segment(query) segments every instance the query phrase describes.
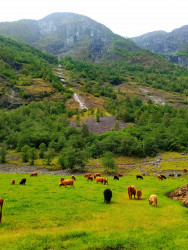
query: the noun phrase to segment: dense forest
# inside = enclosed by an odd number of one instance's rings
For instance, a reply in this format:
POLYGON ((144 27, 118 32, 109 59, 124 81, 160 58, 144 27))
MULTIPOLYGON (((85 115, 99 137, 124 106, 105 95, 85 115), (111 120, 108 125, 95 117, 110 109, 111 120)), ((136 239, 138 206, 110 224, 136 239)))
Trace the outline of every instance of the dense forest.
MULTIPOLYGON (((113 130, 100 135, 94 133, 90 133, 87 126, 82 122, 79 129, 69 126, 70 119, 75 114, 78 118, 83 111, 76 109, 69 110, 66 106, 66 99, 63 101, 57 101, 45 100, 24 105, 14 110, 1 110, 0 117, 0 156, 1 162, 5 161, 5 157, 6 151, 11 149, 22 153, 22 160, 33 164, 36 158, 46 159, 48 165, 54 157, 58 157, 59 164, 63 168, 74 168, 75 166, 84 167, 88 158, 96 158, 108 155, 121 155, 142 157, 153 156, 162 151, 173 151, 188 152, 188 110, 181 108, 174 108, 167 105, 162 106, 154 104, 150 99, 146 104, 136 97, 125 95, 121 95, 113 86, 119 86, 124 82, 128 82, 137 83, 174 92, 181 92, 187 94, 187 87, 188 71, 186 69, 166 63, 156 55, 156 61, 151 61, 150 67, 143 62, 144 52, 138 52, 137 62, 140 55, 140 63, 134 63, 134 58, 129 50, 124 56, 124 50, 121 51, 121 46, 113 45, 112 51, 121 56, 121 60, 115 60, 105 64, 97 64, 75 60, 70 57, 63 58, 60 62, 63 68, 69 76, 69 80, 77 84, 74 87, 85 93, 93 94, 94 98, 102 97, 104 110, 118 119, 123 121, 128 124, 121 132, 117 122, 113 130), (161 64, 154 64, 161 60, 161 64), (123 57, 127 58, 127 61, 122 59, 123 57)), ((64 87, 56 72, 58 61, 56 57, 42 52, 27 45, 0 36, 0 72, 1 86, 5 87, 20 86, 25 86, 33 84, 32 78, 40 78, 54 88, 61 94, 66 93, 66 98, 71 97, 73 92, 70 88, 72 82, 65 81, 64 87)), ((104 115, 103 112, 97 112, 95 121, 100 122, 100 117, 104 115)), ((144 60, 149 60, 146 56, 144 60)))
POLYGON ((54 69, 58 63, 58 60, 56 56, 48 54, 23 43, 15 41, 11 39, 0 36, 0 81, 0 88, 9 88, 15 86, 29 86, 33 84, 33 79, 42 79, 52 87, 63 93, 63 92, 67 92, 71 95, 71 91, 69 91, 63 87, 61 82, 58 77, 54 73, 54 69))
MULTIPOLYGON (((81 79, 85 83, 97 83, 101 84, 108 83, 112 85, 112 86, 120 84, 123 82, 129 81, 151 87, 152 88, 162 89, 166 91, 178 92, 183 93, 187 95, 188 84, 188 69, 168 63, 163 61, 160 57, 156 55, 156 61, 153 55, 149 58, 143 56, 145 56, 144 52, 138 52, 138 56, 131 57, 131 52, 127 52, 125 55, 125 59, 123 56, 125 51, 119 49, 116 49, 116 55, 118 50, 121 55, 121 59, 113 61, 109 64, 101 65, 103 64, 95 64, 72 59, 73 58, 67 57, 63 58, 61 61, 62 64, 66 69, 71 71, 71 76, 76 79, 81 79), (146 65, 144 65, 150 58, 151 62, 146 65), (140 56, 140 62, 138 61, 140 56), (134 61, 134 57, 135 57, 135 64, 134 61)), ((92 90, 89 91, 93 92, 92 90)))
MULTIPOLYGON (((118 124, 114 130, 101 135, 95 134, 90 134, 86 125, 82 125, 79 130, 69 126, 69 122, 68 118, 79 111, 67 111, 63 103, 55 102, 44 102, 32 103, 27 106, 23 106, 18 109, 7 112, 1 112, 0 117, 0 140, 4 147, 15 149, 24 153, 31 151, 39 152, 37 157, 46 158, 50 161, 55 155, 59 157, 59 162, 62 168, 73 168, 76 166, 84 167, 86 160, 90 157, 96 158, 102 156, 107 150, 114 154, 143 157, 152 156, 161 151, 187 151, 188 147, 188 111, 183 109, 177 109, 167 106, 159 106, 154 104, 150 101, 145 105, 140 99, 127 97, 127 98, 114 101, 110 99, 104 103, 106 109, 119 119, 123 120, 126 122, 131 122, 135 125, 127 126, 123 131, 119 131, 118 124)), ((29 161, 25 155, 24 161, 29 161)), ((30 157, 36 157, 36 154, 30 157)))

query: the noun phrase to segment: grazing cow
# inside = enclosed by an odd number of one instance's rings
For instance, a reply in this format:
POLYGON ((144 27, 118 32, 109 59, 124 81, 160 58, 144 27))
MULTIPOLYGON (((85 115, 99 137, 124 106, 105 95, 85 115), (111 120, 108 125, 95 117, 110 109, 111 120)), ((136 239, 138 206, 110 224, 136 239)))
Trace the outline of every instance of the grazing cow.
POLYGON ((119 180, 119 177, 115 175, 114 178, 114 180, 119 180))
POLYGON ((4 199, 2 198, 0 198, 0 222, 1 224, 2 214, 2 210, 4 199))
POLYGON ((14 185, 15 183, 15 179, 13 179, 11 183, 11 185, 14 185))
POLYGON ((182 174, 177 174, 178 177, 182 176, 182 174))
POLYGON ((101 176, 101 173, 96 173, 94 174, 94 178, 95 180, 97 176, 101 176))
POLYGON ((134 185, 130 185, 129 187, 128 185, 128 191, 129 199, 132 199, 132 195, 134 195, 134 199, 136 194, 136 189, 134 185))
POLYGON ((104 186, 105 185, 108 184, 108 178, 104 178, 103 181, 104 186))
POLYGON ((97 185, 99 183, 97 182, 103 183, 103 181, 104 179, 100 177, 97 177, 96 180, 97 185))
POLYGON ((140 175, 136 175, 137 181, 138 179, 142 179, 144 178, 140 175))
POLYGON ((89 180, 93 181, 93 176, 88 176, 87 178, 87 182, 89 180))
POLYGON ((142 192, 141 189, 137 189, 137 197, 139 201, 141 197, 142 196, 142 192))
POLYGON ((118 173, 118 177, 123 177, 123 174, 122 173, 118 173))
POLYGON ((76 179, 74 175, 73 176, 72 174, 71 179, 75 181, 76 179))
POLYGON ((61 177, 60 179, 60 183, 65 180, 64 177, 61 177))
POLYGON ((33 174, 32 172, 30 176, 33 177, 31 176, 36 176, 36 178, 38 174, 35 172, 33 172, 33 174))
POLYGON ((162 176, 159 174, 158 173, 157 177, 159 180, 163 180, 162 176))
POLYGON ((161 174, 162 179, 166 179, 166 176, 161 174))
POLYGON ((112 196, 112 191, 109 189, 105 189, 104 192, 104 202, 109 203, 110 203, 112 196))
POLYGON ((72 180, 65 180, 60 183, 59 184, 59 188, 61 186, 65 186, 65 189, 67 185, 73 186, 74 188, 74 181, 72 180))
POLYGON ((157 204, 157 196, 155 195, 150 195, 150 198, 148 200, 150 205, 153 203, 156 208, 157 204))
POLYGON ((22 178, 20 182, 20 185, 25 185, 26 181, 26 178, 22 178))
POLYGON ((184 169, 184 172, 187 173, 187 169, 184 169))
POLYGON ((83 176, 86 177, 93 175, 90 173, 87 173, 83 176))

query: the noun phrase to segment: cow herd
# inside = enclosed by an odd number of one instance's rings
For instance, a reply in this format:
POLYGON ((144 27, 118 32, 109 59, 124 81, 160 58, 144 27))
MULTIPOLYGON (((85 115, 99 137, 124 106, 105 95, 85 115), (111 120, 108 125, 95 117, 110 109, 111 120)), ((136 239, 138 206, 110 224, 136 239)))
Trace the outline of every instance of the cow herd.
MULTIPOLYGON (((108 178, 104 178, 100 176, 102 176, 101 173, 95 173, 92 177, 92 174, 91 173, 87 173, 83 176, 88 179, 86 180, 88 181, 92 181, 95 179, 97 184, 100 183, 104 184, 104 185, 108 184, 108 178)), ((129 185, 127 189, 128 193, 129 199, 131 199, 137 195, 137 199, 140 200, 142 195, 142 190, 140 189, 136 189, 134 185, 129 185)), ((66 181, 64 177, 61 177, 60 180, 59 187, 64 186, 65 188, 69 185, 74 187, 74 181, 76 181, 76 177, 73 175, 72 174, 71 179, 67 180, 66 181)), ((112 191, 108 188, 106 189, 105 189, 103 193, 104 195, 104 202, 109 203, 110 203, 112 196, 112 191)), ((157 196, 155 195, 151 195, 148 200, 149 204, 154 204, 154 206, 157 206, 157 196)), ((1 224, 2 215, 2 211, 4 199, 2 198, 0 198, 0 222, 1 224)), ((119 180, 119 177, 123 177, 123 175, 124 174, 120 173, 116 175, 115 175, 113 179, 115 180, 119 180)), ((158 173, 157 178, 160 180, 166 179, 165 175, 159 174, 158 173)), ((20 182, 18 183, 21 185, 25 185, 26 181, 26 178, 22 178, 20 182)), ((35 172, 34 172, 30 174, 31 177, 34 176, 38 177, 36 176, 39 175, 35 172)), ((136 179, 143 179, 143 176, 139 175, 136 175, 136 179)), ((11 185, 14 185, 16 182, 14 178, 11 182, 11 185)))
MULTIPOLYGON (((92 181, 95 179, 97 184, 99 183, 103 183, 104 185, 108 184, 108 178, 105 178, 101 177, 101 173, 95 173, 92 177, 92 174, 90 173, 86 173, 83 178, 87 178, 87 181, 92 181)), ((133 199, 132 198, 134 195, 134 199, 137 194, 137 199, 140 200, 142 195, 142 190, 140 189, 136 189, 134 185, 130 185, 127 190, 128 192, 129 199, 133 199)), ((64 177, 61 177, 60 179, 59 188, 60 186, 64 186, 66 187, 67 185, 74 186, 74 180, 76 180, 75 176, 73 174, 71 177, 71 180, 65 180, 64 177)), ((112 196, 112 191, 109 189, 105 189, 103 193, 104 195, 104 202, 109 203, 110 203, 112 196)), ((157 196, 152 194, 148 200, 149 204, 154 204, 154 206, 157 206, 157 196)), ((116 174, 118 175, 114 175, 114 180, 119 180, 119 177, 123 177, 123 174, 121 173, 116 174)), ((158 176, 157 174, 157 178, 162 180, 167 178, 163 175, 159 174, 158 176)), ((139 175, 136 175, 136 179, 142 179, 143 181, 143 176, 139 175)))

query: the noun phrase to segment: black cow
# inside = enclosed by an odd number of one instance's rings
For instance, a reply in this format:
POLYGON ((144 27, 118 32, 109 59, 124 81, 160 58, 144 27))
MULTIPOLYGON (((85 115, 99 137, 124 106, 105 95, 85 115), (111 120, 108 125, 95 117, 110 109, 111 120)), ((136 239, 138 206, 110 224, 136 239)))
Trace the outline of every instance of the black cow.
POLYGON ((142 179, 144 178, 140 175, 136 175, 137 181, 138 179, 142 179))
POLYGON ((174 177, 174 174, 169 174, 170 177, 174 177))
POLYGON ((115 175, 114 178, 114 180, 119 180, 119 177, 115 175))
POLYGON ((166 179, 165 175, 161 175, 162 179, 166 179))
POLYGON ((20 182, 20 185, 25 185, 26 181, 26 178, 22 178, 20 182))
POLYGON ((104 192, 104 202, 109 203, 110 203, 112 196, 112 191, 109 189, 105 189, 104 192))

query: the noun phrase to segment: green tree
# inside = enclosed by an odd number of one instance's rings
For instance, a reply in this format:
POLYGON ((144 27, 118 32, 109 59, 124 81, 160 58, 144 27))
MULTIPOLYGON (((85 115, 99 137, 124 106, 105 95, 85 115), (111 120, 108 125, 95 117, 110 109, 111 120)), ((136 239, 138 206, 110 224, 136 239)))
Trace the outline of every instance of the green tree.
POLYGON ((44 155, 46 151, 46 144, 45 143, 41 143, 39 146, 39 156, 40 158, 44 158, 44 155))
POLYGON ((45 161, 46 159, 46 164, 49 165, 50 165, 51 162, 55 155, 55 150, 52 148, 48 148, 48 149, 45 154, 44 157, 45 161))
POLYGON ((116 121, 113 128, 112 127, 112 131, 119 131, 120 129, 120 127, 118 121, 116 121))
POLYGON ((5 163, 6 161, 6 154, 7 154, 5 145, 3 145, 0 149, 0 163, 5 163))
POLYGON ((79 128, 80 124, 80 118, 78 114, 76 117, 76 126, 78 126, 79 128))
POLYGON ((22 156, 22 161, 25 163, 29 161, 29 153, 30 147, 27 145, 26 145, 21 148, 22 156))
POLYGON ((81 130, 81 134, 83 138, 90 136, 89 135, 89 131, 88 126, 84 123, 82 126, 81 130))
POLYGON ((163 122, 165 126, 165 127, 169 127, 170 123, 170 115, 167 113, 165 113, 163 117, 163 122))
POLYGON ((115 161, 113 155, 113 153, 109 151, 106 151, 103 155, 103 157, 101 159, 101 164, 102 164, 104 168, 113 169, 115 168, 115 161))
POLYGON ((87 155, 85 151, 86 150, 82 150, 75 148, 71 147, 68 147, 64 148, 62 152, 60 157, 59 157, 58 161, 62 169, 72 169, 77 166, 78 167, 83 168, 85 166, 87 159, 87 155))
POLYGON ((34 165, 34 160, 38 159, 37 158, 37 150, 34 148, 30 148, 29 151, 29 153, 30 165, 34 165))

